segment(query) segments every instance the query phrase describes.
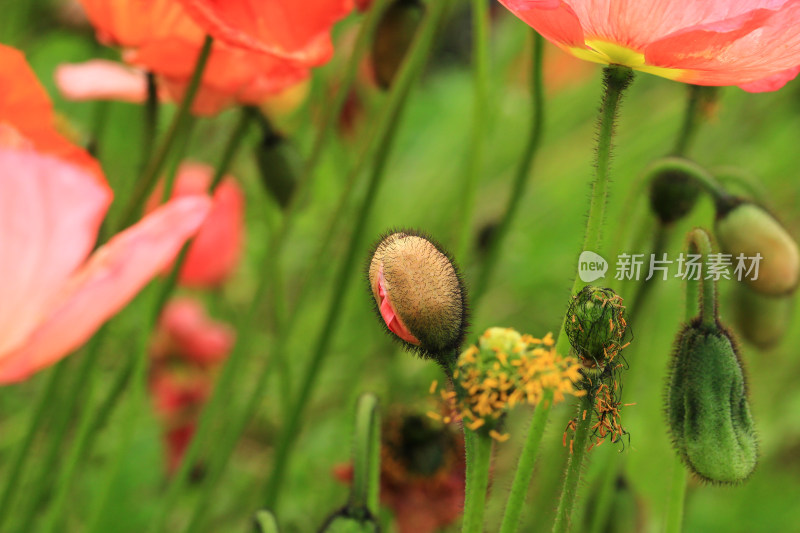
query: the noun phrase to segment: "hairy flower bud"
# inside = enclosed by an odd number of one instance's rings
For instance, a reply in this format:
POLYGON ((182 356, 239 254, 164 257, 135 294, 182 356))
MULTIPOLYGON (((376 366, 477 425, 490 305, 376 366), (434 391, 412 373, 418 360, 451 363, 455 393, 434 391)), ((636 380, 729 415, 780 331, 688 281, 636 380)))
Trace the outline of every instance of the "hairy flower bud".
POLYGON ((394 0, 383 14, 376 30, 371 55, 373 69, 376 82, 381 89, 388 89, 398 72, 405 56, 412 43, 418 27, 423 17, 425 9, 423 4, 418 0, 394 0))
POLYGON ((715 230, 718 241, 724 252, 732 254, 734 261, 741 253, 744 257, 753 258, 760 254, 761 258, 758 267, 758 276, 747 275, 743 278, 753 289, 761 293, 775 296, 790 293, 796 288, 800 274, 800 255, 797 244, 782 225, 766 210, 754 204, 739 200, 733 206, 727 205, 718 208, 715 230))
POLYGON ((754 470, 757 460, 757 441, 748 401, 745 379, 735 342, 731 334, 718 323, 708 327, 698 318, 682 328, 677 338, 672 359, 666 397, 669 426, 676 449, 690 470, 704 480, 720 483, 737 483, 745 480, 754 470))
POLYGON ((376 308, 387 328, 410 348, 441 362, 453 357, 463 341, 467 325, 467 305, 466 292, 456 266, 442 249, 427 238, 413 231, 406 230, 391 233, 379 241, 368 265, 368 282, 376 304, 376 308))
POLYGON ((762 349, 768 349, 773 347, 783 338, 791 324, 795 304, 793 295, 775 296, 764 295, 753 290, 743 283, 737 283, 734 295, 734 317, 736 329, 746 341, 762 349))
POLYGON ((692 210, 698 199, 701 189, 695 180, 687 173, 676 170, 665 170, 654 176, 650 184, 650 205, 653 212, 663 224, 670 224, 684 217, 692 210))
POLYGON ((610 289, 604 289, 589 285, 573 296, 566 318, 565 331, 575 354, 580 358, 585 370, 597 372, 602 372, 607 366, 627 344, 630 333, 625 317, 625 307, 622 303, 622 298, 610 289))

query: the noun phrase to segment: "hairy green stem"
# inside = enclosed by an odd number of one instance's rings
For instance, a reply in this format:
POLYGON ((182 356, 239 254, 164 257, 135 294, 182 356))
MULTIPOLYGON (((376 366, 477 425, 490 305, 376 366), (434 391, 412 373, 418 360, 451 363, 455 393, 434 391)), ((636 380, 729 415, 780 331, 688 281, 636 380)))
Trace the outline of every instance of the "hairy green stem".
POLYGON ((466 472, 466 487, 462 533, 482 533, 486 494, 488 486, 493 439, 484 431, 477 431, 465 430, 465 433, 470 432, 472 441, 471 452, 467 457, 466 472))
POLYGON ((300 389, 277 444, 272 471, 268 479, 264 497, 266 508, 273 509, 276 505, 285 473, 304 412, 339 320, 344 296, 351 280, 361 238, 365 234, 367 220, 371 212, 377 192, 384 173, 402 111, 413 83, 419 75, 437 30, 449 4, 449 0, 442 0, 434 4, 423 22, 390 96, 386 111, 381 120, 376 138, 378 148, 374 160, 367 191, 358 210, 346 253, 337 275, 323 328, 314 346, 310 360, 301 379, 300 389))
POLYGON ((203 74, 212 50, 213 38, 207 35, 198 56, 190 82, 177 112, 162 143, 151 158, 146 166, 143 174, 137 182, 131 197, 121 216, 119 227, 124 228, 132 224, 140 215, 146 201, 156 184, 159 176, 168 160, 174 145, 183 132, 190 117, 191 106, 200 87, 203 74))
POLYGON ((507 502, 504 516, 500 529, 500 533, 514 533, 518 529, 526 495, 529 487, 538 453, 553 401, 553 389, 546 389, 538 406, 536 406, 523 449, 521 453, 507 502))
MULTIPOLYGON (((692 280, 688 280, 687 289, 687 317, 691 300, 698 301, 702 323, 707 326, 716 327, 717 313, 716 304, 717 300, 715 280, 707 276, 704 268, 699 274, 701 280, 694 284, 692 280), (699 300, 697 299, 698 285, 701 287, 699 300)), ((696 228, 687 235, 689 254, 699 254, 703 257, 700 262, 704 265, 712 251, 710 238, 706 230, 696 228)))
POLYGON ((462 257, 467 250, 471 233, 471 222, 474 210, 477 185, 483 168, 485 140, 487 131, 489 93, 489 72, 490 68, 489 51, 489 7, 484 0, 471 0, 472 21, 473 85, 474 94, 473 101, 473 121, 470 142, 468 143, 467 166, 464 173, 465 179, 461 186, 461 202, 457 225, 456 257, 462 257))
MULTIPOLYGON (((532 39, 532 61, 530 85, 531 93, 531 115, 529 123, 530 128, 526 145, 516 171, 503 216, 489 241, 489 247, 483 264, 471 292, 472 303, 475 307, 485 292, 492 273, 498 261, 503 244, 516 217, 520 203, 525 193, 535 156, 541 143, 544 120, 543 61, 544 39, 536 32, 531 29, 532 39)), ((461 223, 467 224, 468 220, 461 223)))
POLYGON ((591 431, 590 430, 594 405, 594 392, 588 389, 587 394, 580 398, 577 416, 577 425, 575 429, 574 437, 570 445, 571 453, 569 457, 565 479, 553 529, 553 533, 565 533, 569 529, 570 519, 575 502, 583 460, 587 447, 591 431))

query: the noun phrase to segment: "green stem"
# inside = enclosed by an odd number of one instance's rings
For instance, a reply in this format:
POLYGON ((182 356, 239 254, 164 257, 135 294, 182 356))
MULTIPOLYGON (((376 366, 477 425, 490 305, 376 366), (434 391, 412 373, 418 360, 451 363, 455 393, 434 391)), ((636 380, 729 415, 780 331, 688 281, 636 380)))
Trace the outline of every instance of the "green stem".
POLYGON ((256 513, 254 520, 256 524, 256 529, 258 533, 279 533, 279 529, 275 517, 269 511, 261 510, 256 513))
POLYGON ((484 149, 488 118, 489 86, 489 7, 484 0, 471 0, 472 21, 473 79, 474 98, 473 103, 473 122, 464 182, 461 186, 461 203, 457 226, 458 236, 456 244, 456 257, 463 257, 468 247, 472 219, 475 206, 476 191, 484 160, 484 149))
POLYGON ((152 191, 176 141, 182 133, 189 118, 192 104, 199 89, 204 71, 212 50, 213 38, 207 35, 198 56, 191 79, 179 108, 162 143, 148 163, 143 174, 137 182, 131 197, 121 216, 119 227, 124 228, 132 224, 140 216, 143 206, 152 191))
POLYGON ((363 394, 359 399, 356 411, 356 420, 353 457, 353 482, 348 506, 352 512, 366 511, 371 516, 377 516, 378 510, 380 467, 380 422, 378 410, 378 401, 374 394, 363 394))
POLYGON ((388 159, 401 113, 413 83, 418 77, 433 41, 434 36, 449 4, 449 0, 441 0, 434 4, 423 22, 390 96, 375 139, 378 146, 369 180, 367 191, 358 210, 346 254, 337 275, 324 326, 314 346, 310 360, 302 378, 299 392, 278 442, 271 472, 265 491, 265 507, 272 510, 277 502, 284 476, 305 409, 338 322, 342 314, 342 301, 351 280, 360 244, 388 159))
MULTIPOLYGON (((687 289, 687 318, 689 315, 690 306, 692 300, 699 301, 700 315, 703 325, 712 327, 716 327, 717 307, 716 283, 713 279, 706 277, 706 273, 704 268, 700 275, 701 279, 696 283, 692 280, 688 280, 687 289), (699 300, 695 298, 698 290, 697 285, 702 287, 699 300)), ((712 252, 712 248, 710 238, 708 234, 704 229, 696 228, 688 233, 688 248, 690 254, 699 254, 703 256, 702 261, 704 265, 709 256, 712 252)))
MULTIPOLYGON (((476 306, 486 289, 492 273, 497 263, 504 242, 518 211, 520 203, 524 195, 536 153, 541 143, 544 119, 543 61, 544 39, 536 32, 531 29, 532 39, 532 61, 530 85, 531 95, 531 115, 529 123, 530 128, 523 154, 515 174, 503 217, 490 240, 489 247, 482 267, 471 292, 473 306, 476 306)), ((468 221, 461 221, 462 224, 468 224, 468 221)))
POLYGON ((152 72, 147 72, 147 98, 144 110, 142 149, 140 168, 140 172, 144 171, 148 161, 151 157, 158 131, 159 113, 159 109, 158 88, 156 78, 152 72))
POLYGON ((673 461, 673 472, 669 497, 665 529, 665 533, 680 533, 682 528, 687 480, 687 471, 679 456, 676 454, 673 461))
POLYGON ((596 503, 590 526, 588 533, 603 533, 609 526, 609 518, 616 488, 616 481, 619 475, 619 467, 621 454, 615 452, 613 456, 608 459, 600 476, 599 487, 596 496, 596 503))
POLYGON ((466 487, 462 533, 482 533, 486 494, 488 486, 491 455, 493 440, 488 434, 482 431, 473 431, 465 429, 465 433, 471 433, 472 445, 472 453, 467 456, 466 473, 466 487))
POLYGON ((633 79, 633 71, 627 67, 612 65, 604 69, 604 80, 605 92, 601 105, 598 132, 598 140, 595 164, 595 179, 592 185, 591 200, 583 250, 599 250, 605 219, 608 193, 612 140, 617 115, 623 92, 629 86, 633 79))
POLYGON ((696 85, 687 85, 688 95, 684 116, 680 132, 677 138, 673 153, 679 156, 684 155, 694 138, 695 133, 700 120, 700 106, 703 87, 696 85))
POLYGON ((552 533, 565 533, 569 528, 570 518, 574 507, 583 460, 587 447, 590 435, 590 430, 594 406, 594 392, 587 389, 587 394, 580 399, 577 417, 577 425, 572 443, 564 484, 552 533))
POLYGON ((553 393, 552 389, 546 389, 540 403, 536 406, 533 417, 519 461, 507 502, 504 516, 500 529, 500 533, 514 533, 519 526, 521 514, 525 499, 532 476, 539 449, 550 412, 553 399, 553 393))
POLYGON ((11 468, 6 475, 6 480, 0 500, 0 531, 7 518, 11 516, 10 507, 19 491, 19 480, 33 446, 34 439, 45 418, 53 407, 52 401, 60 383, 64 379, 66 368, 66 361, 61 360, 49 374, 44 390, 39 396, 38 401, 23 438, 16 447, 10 461, 11 468))

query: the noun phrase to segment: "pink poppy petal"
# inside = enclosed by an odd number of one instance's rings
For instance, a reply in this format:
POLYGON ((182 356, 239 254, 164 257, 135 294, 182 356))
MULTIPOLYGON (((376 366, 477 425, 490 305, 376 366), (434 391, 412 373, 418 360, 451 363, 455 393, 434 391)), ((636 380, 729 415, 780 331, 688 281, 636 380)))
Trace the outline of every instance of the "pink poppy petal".
POLYGON ((800 65, 800 33, 796 29, 800 23, 800 0, 793 0, 777 9, 756 9, 728 20, 689 28, 654 42, 646 48, 645 54, 648 64, 684 69, 688 71, 681 81, 709 85, 742 85, 786 72, 800 65))
POLYGON ((756 81, 741 85, 738 86, 745 91, 754 93, 774 91, 780 89, 788 82, 795 78, 800 72, 800 64, 799 66, 789 69, 756 81))
POLYGON ((104 322, 123 308, 143 287, 173 259, 186 239, 192 236, 205 218, 210 208, 210 200, 203 196, 193 196, 172 201, 148 215, 143 220, 115 237, 91 256, 89 260, 73 277, 61 293, 51 312, 20 349, 0 360, 0 384, 23 380, 35 372, 54 363, 87 341, 104 322))
POLYGON ((40 154, 31 150, 0 148, 0 291, 3 301, 0 307, 0 362, 6 353, 17 348, 33 330, 48 311, 58 293, 78 267, 83 263, 94 245, 99 227, 112 198, 110 190, 85 169, 52 156, 40 154))
POLYGON ((507 8, 551 42, 564 46, 584 46, 584 33, 580 21, 572 8, 564 2, 557 0, 500 0, 507 8))
POLYGON ((97 59, 75 64, 63 64, 58 66, 55 72, 56 85, 67 100, 81 101, 94 100, 116 100, 134 103, 143 103, 147 97, 147 87, 146 74, 142 71, 128 67, 120 63, 106 60, 97 59))

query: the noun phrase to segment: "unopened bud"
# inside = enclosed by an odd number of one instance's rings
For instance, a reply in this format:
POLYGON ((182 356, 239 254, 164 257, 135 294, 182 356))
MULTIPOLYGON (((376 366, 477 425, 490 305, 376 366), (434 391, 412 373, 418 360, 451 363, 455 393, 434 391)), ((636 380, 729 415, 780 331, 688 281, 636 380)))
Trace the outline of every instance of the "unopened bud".
POLYGON ((674 354, 672 358, 667 393, 667 411, 670 429, 676 449, 690 470, 704 480, 720 483, 737 483, 745 480, 754 470, 757 460, 757 441, 748 401, 744 374, 734 340, 729 332, 718 323, 711 326, 704 325, 700 319, 696 319, 682 329, 676 341, 674 354))
POLYGON ((380 529, 374 517, 365 517, 361 518, 348 516, 346 510, 338 513, 328 519, 328 520, 319 531, 319 533, 378 533, 380 529))
POLYGON ((585 370, 596 372, 602 372, 610 362, 614 360, 621 350, 627 346, 630 333, 625 316, 625 307, 622 303, 623 299, 612 290, 589 285, 574 295, 566 316, 565 331, 575 354, 580 358, 585 370))
POLYGON ((745 340, 761 349, 768 349, 774 347, 785 335, 791 323, 795 304, 793 295, 775 296, 764 295, 753 290, 743 283, 737 283, 734 295, 734 319, 737 330, 745 340))
POLYGON ((797 244, 782 225, 766 210, 752 203, 741 201, 731 206, 724 206, 718 210, 715 228, 716 236, 723 251, 732 255, 734 260, 741 255, 747 258, 759 257, 758 274, 744 276, 744 280, 755 290, 763 294, 776 296, 790 293, 796 288, 800 274, 800 255, 797 244))
POLYGON ((406 230, 389 234, 378 242, 368 267, 368 279, 378 312, 389 331, 404 342, 408 347, 443 363, 445 358, 452 359, 463 341, 467 325, 467 304, 466 293, 459 272, 447 254, 433 242, 413 231, 406 230))
POLYGON ((273 131, 265 131, 261 142, 256 149, 256 160, 263 185, 267 191, 281 208, 286 208, 296 188, 297 178, 301 164, 300 156, 293 144, 288 141, 281 135, 273 131))
POLYGON ((660 172, 653 177, 650 186, 650 203, 651 209, 658 218, 662 224, 670 224, 686 216, 695 206, 701 190, 694 178, 684 172, 670 169, 660 172))
POLYGON ((382 89, 388 89, 398 72, 405 56, 412 43, 418 27, 424 15, 424 5, 418 0, 394 0, 383 14, 378 24, 373 42, 371 58, 376 83, 382 89))

